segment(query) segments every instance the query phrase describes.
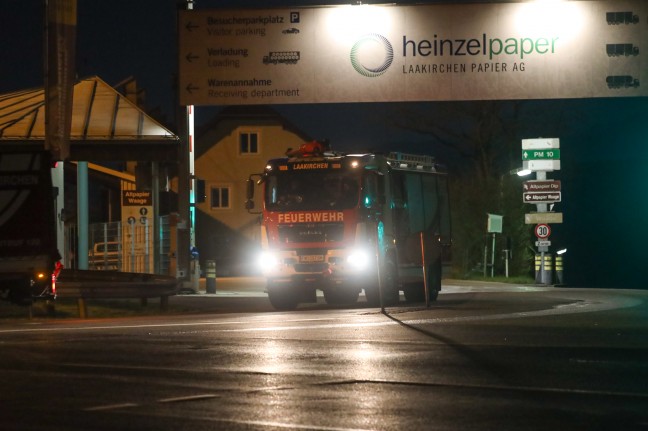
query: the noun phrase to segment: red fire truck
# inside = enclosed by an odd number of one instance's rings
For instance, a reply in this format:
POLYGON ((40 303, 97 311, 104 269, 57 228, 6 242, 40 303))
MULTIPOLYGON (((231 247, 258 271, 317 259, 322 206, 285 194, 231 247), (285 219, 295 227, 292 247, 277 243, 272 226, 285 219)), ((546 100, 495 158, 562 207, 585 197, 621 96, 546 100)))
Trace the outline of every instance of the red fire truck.
POLYGON ((263 173, 252 175, 249 180, 246 207, 253 212, 255 183, 263 186, 260 265, 267 280, 267 290, 271 304, 278 310, 295 309, 299 303, 316 302, 316 290, 321 290, 328 304, 354 304, 364 288, 366 300, 373 304, 391 305, 399 302, 401 289, 407 301, 416 302, 427 300, 435 300, 441 288, 442 263, 449 263, 451 234, 447 173, 432 157, 395 153, 344 154, 331 152, 321 142, 306 143, 286 157, 268 161, 263 173))

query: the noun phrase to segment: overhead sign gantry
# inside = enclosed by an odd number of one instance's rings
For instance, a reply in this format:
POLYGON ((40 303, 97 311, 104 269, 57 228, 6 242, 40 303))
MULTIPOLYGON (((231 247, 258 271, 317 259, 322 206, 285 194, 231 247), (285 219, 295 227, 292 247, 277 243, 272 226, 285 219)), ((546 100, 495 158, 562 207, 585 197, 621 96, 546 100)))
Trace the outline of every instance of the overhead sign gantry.
POLYGON ((642 47, 648 46, 648 35, 643 24, 648 14, 648 3, 637 0, 621 1, 531 2, 486 4, 391 6, 362 5, 260 10, 190 10, 181 12, 179 24, 180 105, 214 105, 461 100, 528 99, 647 96, 648 68, 642 47))

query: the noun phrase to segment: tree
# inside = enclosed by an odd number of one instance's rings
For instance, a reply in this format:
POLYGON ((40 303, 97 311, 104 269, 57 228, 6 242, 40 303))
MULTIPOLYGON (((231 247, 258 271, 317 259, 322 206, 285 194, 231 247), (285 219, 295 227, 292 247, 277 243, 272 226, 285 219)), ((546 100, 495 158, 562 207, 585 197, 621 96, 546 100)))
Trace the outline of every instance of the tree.
POLYGON ((486 226, 488 213, 503 215, 503 232, 498 243, 496 259, 496 273, 503 273, 504 255, 502 251, 509 243, 513 250, 512 259, 509 263, 510 274, 524 275, 532 271, 533 255, 530 247, 530 227, 524 224, 524 205, 521 198, 521 188, 519 178, 510 175, 511 170, 520 166, 520 137, 531 121, 524 121, 523 116, 531 120, 534 116, 533 110, 524 112, 525 102, 476 101, 472 102, 456 102, 427 105, 425 110, 409 111, 396 117, 396 125, 404 130, 429 136, 435 151, 445 153, 450 161, 449 165, 453 216, 453 247, 454 271, 456 276, 464 276, 476 269, 484 270, 478 266, 483 263, 484 249, 487 241, 486 226))

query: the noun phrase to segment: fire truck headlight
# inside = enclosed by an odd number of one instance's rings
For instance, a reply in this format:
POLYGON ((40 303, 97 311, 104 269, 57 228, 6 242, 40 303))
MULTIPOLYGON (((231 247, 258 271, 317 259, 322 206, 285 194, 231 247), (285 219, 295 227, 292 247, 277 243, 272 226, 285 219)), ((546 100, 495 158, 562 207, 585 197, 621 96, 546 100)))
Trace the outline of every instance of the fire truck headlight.
POLYGON ((257 261, 258 265, 263 272, 271 271, 277 268, 280 263, 280 261, 277 255, 271 252, 262 252, 259 256, 257 261))
POLYGON ((369 266, 370 258, 370 254, 365 250, 358 249, 352 251, 347 258, 347 263, 353 268, 357 270, 365 270, 369 266))

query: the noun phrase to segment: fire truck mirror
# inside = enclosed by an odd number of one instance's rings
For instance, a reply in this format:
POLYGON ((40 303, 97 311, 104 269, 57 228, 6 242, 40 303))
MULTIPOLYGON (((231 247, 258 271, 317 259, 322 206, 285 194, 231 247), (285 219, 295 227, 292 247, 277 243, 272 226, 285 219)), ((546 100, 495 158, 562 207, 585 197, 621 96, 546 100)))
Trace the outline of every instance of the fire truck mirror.
POLYGON ((378 209, 385 204, 386 200, 384 193, 384 189, 382 177, 377 173, 372 171, 367 173, 364 178, 364 204, 367 209, 378 209))
POLYGON ((249 178, 246 182, 246 197, 247 199, 246 204, 246 208, 250 209, 254 207, 254 203, 252 201, 254 197, 254 193, 255 183, 252 179, 253 178, 249 178), (251 203, 251 208, 248 208, 249 203, 251 203))

